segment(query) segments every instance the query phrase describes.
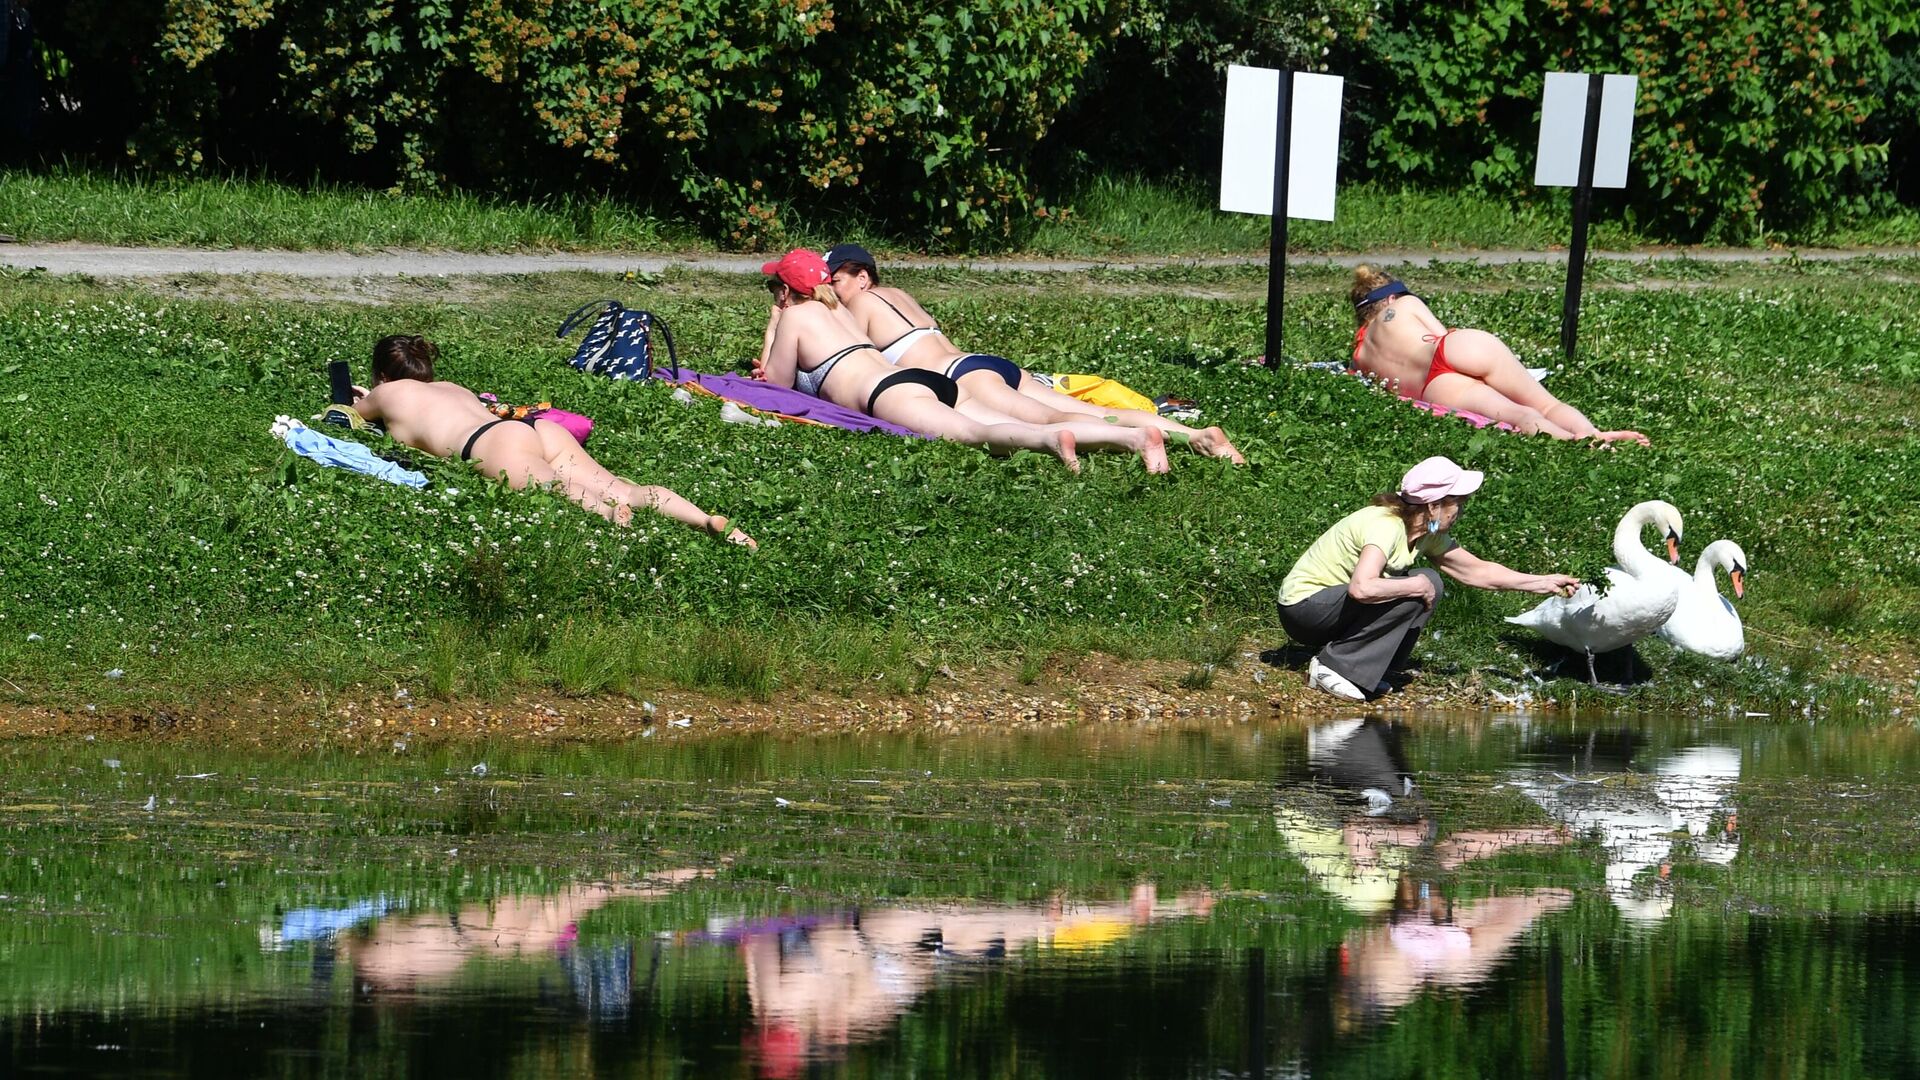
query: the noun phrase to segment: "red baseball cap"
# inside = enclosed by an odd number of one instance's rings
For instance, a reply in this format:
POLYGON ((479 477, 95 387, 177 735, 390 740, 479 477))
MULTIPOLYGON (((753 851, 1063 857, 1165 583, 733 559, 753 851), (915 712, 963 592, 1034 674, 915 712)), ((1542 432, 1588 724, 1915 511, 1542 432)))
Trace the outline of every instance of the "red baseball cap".
POLYGON ((762 265, 762 273, 777 277, 781 281, 800 293, 810 294, 820 285, 827 283, 831 277, 824 259, 819 253, 806 249, 794 249, 777 260, 767 262, 762 265))

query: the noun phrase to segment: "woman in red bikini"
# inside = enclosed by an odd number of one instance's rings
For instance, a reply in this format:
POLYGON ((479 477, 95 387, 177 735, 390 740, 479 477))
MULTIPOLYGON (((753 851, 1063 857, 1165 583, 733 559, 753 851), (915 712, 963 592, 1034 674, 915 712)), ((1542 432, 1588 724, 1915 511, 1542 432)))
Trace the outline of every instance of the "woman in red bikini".
POLYGON ((1479 414, 1507 423, 1525 434, 1547 434, 1560 439, 1593 439, 1603 443, 1627 441, 1650 446, 1649 438, 1636 431, 1601 431, 1578 410, 1555 398, 1533 377, 1499 338, 1485 331, 1464 328, 1448 329, 1404 284, 1364 264, 1356 269, 1351 295, 1358 324, 1352 363, 1358 372, 1386 383, 1402 396, 1479 414))

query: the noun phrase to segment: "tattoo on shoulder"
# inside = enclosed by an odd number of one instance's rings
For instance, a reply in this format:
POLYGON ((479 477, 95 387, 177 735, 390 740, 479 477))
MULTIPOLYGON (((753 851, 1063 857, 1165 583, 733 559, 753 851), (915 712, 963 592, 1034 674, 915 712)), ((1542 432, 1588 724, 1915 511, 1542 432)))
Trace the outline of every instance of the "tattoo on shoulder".
POLYGON ((1383 314, 1383 321, 1392 321, 1395 316, 1395 310, 1389 307, 1383 314))

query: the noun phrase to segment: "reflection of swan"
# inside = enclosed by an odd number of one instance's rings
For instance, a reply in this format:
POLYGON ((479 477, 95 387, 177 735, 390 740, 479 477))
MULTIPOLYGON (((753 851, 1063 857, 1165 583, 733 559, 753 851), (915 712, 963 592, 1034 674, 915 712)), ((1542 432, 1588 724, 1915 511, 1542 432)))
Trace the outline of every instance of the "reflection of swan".
POLYGON ((1700 555, 1693 574, 1688 576, 1676 567, 1664 567, 1665 573, 1681 582, 1676 609, 1658 635, 1677 648, 1725 661, 1737 660, 1744 650, 1744 636, 1741 618, 1732 604, 1718 592, 1715 569, 1726 569, 1735 598, 1743 597, 1747 556, 1736 542, 1723 539, 1710 544, 1700 555))
POLYGON ((1610 584, 1604 596, 1590 584, 1582 586, 1569 597, 1551 596, 1526 613, 1508 618, 1507 622, 1532 628, 1552 642, 1585 652, 1591 680, 1598 682, 1593 666, 1593 654, 1623 648, 1658 630, 1671 618, 1678 603, 1678 583, 1666 572, 1668 568, 1642 545, 1640 533, 1649 524, 1660 526, 1665 536, 1670 559, 1676 559, 1683 526, 1677 508, 1658 500, 1635 504, 1621 520, 1614 531, 1612 550, 1618 565, 1605 570, 1610 584))
POLYGON ((1665 881, 1656 881, 1650 893, 1638 887, 1637 878, 1648 868, 1670 864, 1674 842, 1683 835, 1693 838, 1693 851, 1702 860, 1725 866, 1738 852, 1738 838, 1730 829, 1715 837, 1707 834, 1712 818, 1724 808, 1740 773, 1740 757, 1737 748, 1706 746, 1672 753, 1655 761, 1653 774, 1644 786, 1563 782, 1546 772, 1528 772, 1513 779, 1515 786, 1578 834, 1595 834, 1606 852, 1605 885, 1618 911, 1636 922, 1659 922, 1671 912, 1672 898, 1665 881))

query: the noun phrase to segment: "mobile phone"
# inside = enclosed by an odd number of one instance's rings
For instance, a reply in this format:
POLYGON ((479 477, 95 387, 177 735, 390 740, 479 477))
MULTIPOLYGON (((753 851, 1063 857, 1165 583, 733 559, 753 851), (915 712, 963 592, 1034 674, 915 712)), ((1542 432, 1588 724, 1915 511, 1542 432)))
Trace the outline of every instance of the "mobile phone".
POLYGON ((353 387, 348 361, 331 361, 328 366, 330 385, 330 400, 331 404, 353 405, 353 387))

